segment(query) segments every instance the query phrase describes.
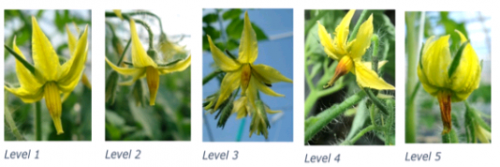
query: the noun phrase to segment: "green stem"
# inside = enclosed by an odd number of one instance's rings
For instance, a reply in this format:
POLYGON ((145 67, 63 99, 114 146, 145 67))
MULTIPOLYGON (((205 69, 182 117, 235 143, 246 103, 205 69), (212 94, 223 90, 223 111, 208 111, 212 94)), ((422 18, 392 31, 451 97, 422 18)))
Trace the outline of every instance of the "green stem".
POLYGON ((133 39, 129 39, 125 47, 119 60, 117 64, 119 66, 123 60, 128 49, 131 43, 131 40, 133 39))
POLYGON ((211 80, 218 75, 224 71, 219 70, 215 70, 217 71, 214 71, 208 75, 203 78, 203 85, 205 85, 207 83, 211 80))
MULTIPOLYGON (((417 33, 415 30, 415 22, 416 18, 415 13, 406 13, 406 17, 407 37, 406 44, 408 59, 407 58, 408 67, 407 71, 406 94, 411 96, 414 87, 417 83, 416 73, 417 65, 417 33)), ((406 106, 405 125, 406 132, 405 133, 405 139, 406 143, 416 143, 416 117, 414 100, 409 99, 411 100, 407 100, 406 106)))
POLYGON ((358 140, 365 134, 370 131, 374 130, 375 128, 374 124, 369 126, 363 129, 358 133, 357 134, 352 140, 342 142, 340 145, 352 145, 358 140))
POLYGON ((356 24, 348 40, 349 41, 351 41, 355 39, 358 31, 360 27, 363 22, 363 20, 367 17, 368 11, 369 10, 363 10, 359 18, 358 19, 356 24))
POLYGON ((446 134, 443 134, 442 137, 442 142, 445 143, 458 143, 458 137, 454 129, 452 128, 450 132, 446 134))
POLYGON ((329 123, 338 116, 346 111, 347 109, 360 102, 365 96, 366 95, 364 91, 359 91, 359 92, 346 99, 340 104, 336 104, 325 110, 319 114, 313 117, 308 118, 307 122, 312 119, 317 119, 312 123, 305 127, 305 138, 304 142, 306 143, 315 135, 329 123))
POLYGON ((39 101, 38 100, 35 104, 35 136, 35 140, 37 141, 41 141, 42 139, 42 131, 41 116, 42 118, 41 111, 41 102, 39 101))
POLYGON ((122 16, 123 14, 131 16, 138 15, 148 15, 156 18, 159 23, 160 31, 163 32, 163 29, 162 22, 159 16, 151 12, 147 11, 137 11, 135 12, 123 13, 122 16))
POLYGON ((4 48, 15 57, 17 61, 21 62, 34 76, 35 74, 35 67, 28 62, 23 57, 18 54, 12 49, 6 45, 4 45, 4 48))
POLYGON ((9 127, 16 138, 17 140, 22 141, 20 140, 25 140, 23 136, 20 133, 16 125, 15 121, 14 121, 10 111, 9 110, 7 106, 5 106, 4 114, 5 116, 5 120, 7 123, 8 127, 9 127))
POLYGON ((387 108, 385 106, 376 96, 373 92, 373 91, 368 88, 364 88, 364 89, 366 92, 368 96, 375 106, 385 114, 389 114, 389 112, 387 108))
POLYGON ((342 89, 345 85, 343 82, 337 82, 334 86, 324 90, 321 90, 313 89, 313 91, 311 91, 306 99, 304 108, 305 114, 305 118, 307 118, 310 113, 312 109, 312 108, 318 99, 336 92, 342 89))

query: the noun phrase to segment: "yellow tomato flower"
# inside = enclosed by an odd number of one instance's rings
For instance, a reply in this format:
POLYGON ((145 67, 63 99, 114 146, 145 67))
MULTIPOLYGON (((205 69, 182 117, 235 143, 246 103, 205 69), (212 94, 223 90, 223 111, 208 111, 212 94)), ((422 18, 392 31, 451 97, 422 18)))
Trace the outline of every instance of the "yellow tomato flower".
MULTIPOLYGON (((360 27, 355 39, 350 42, 347 41, 349 32, 349 25, 354 14, 355 10, 350 10, 344 17, 340 24, 335 28, 335 37, 333 40, 330 35, 326 30, 326 29, 322 24, 318 22, 318 33, 321 43, 324 47, 325 53, 331 58, 339 61, 332 79, 328 83, 324 88, 332 86, 337 79, 351 71, 356 76, 356 80, 360 88, 368 88, 380 90, 395 90, 394 86, 387 83, 377 75, 378 74, 360 60, 370 46, 373 33, 373 15, 370 16, 360 27)), ((379 62, 379 67, 385 63, 384 61, 379 62)))
POLYGON ((218 48, 214 44, 210 36, 207 35, 212 56, 216 64, 222 71, 227 72, 221 83, 220 94, 214 109, 215 111, 231 94, 231 93, 239 87, 242 89, 242 95, 247 97, 251 104, 255 106, 255 101, 257 98, 257 91, 259 90, 266 94, 273 96, 284 96, 277 93, 267 86, 277 82, 287 82, 292 83, 292 80, 284 76, 277 70, 269 66, 261 64, 255 65, 253 64, 258 56, 258 49, 256 33, 253 29, 247 12, 245 12, 243 31, 241 41, 240 39, 239 54, 237 61, 227 56, 218 48))
MULTIPOLYGON (((61 93, 65 94, 71 92, 77 85, 82 75, 87 57, 88 45, 87 39, 88 33, 88 27, 86 27, 82 36, 74 46, 71 58, 61 66, 59 62, 59 58, 48 39, 39 27, 35 17, 32 17, 32 22, 33 32, 32 43, 33 57, 35 72, 33 73, 26 68, 20 61, 16 60, 16 73, 20 84, 20 88, 11 88, 4 86, 5 89, 18 97, 25 103, 32 103, 40 100, 45 96, 45 102, 53 121, 58 134, 62 134, 63 130, 61 122, 62 107, 61 98, 61 93)), ((25 57, 17 46, 14 39, 13 46, 14 51, 23 58, 25 57)))
POLYGON ((455 31, 460 35, 462 47, 453 61, 456 66, 452 66, 452 58, 449 47, 449 35, 444 36, 434 41, 434 37, 429 38, 422 49, 422 53, 417 71, 419 79, 425 91, 433 96, 437 97, 440 104, 441 114, 444 128, 443 130, 443 134, 449 133, 451 129, 451 102, 454 101, 456 102, 465 100, 473 91, 479 87, 481 71, 481 67, 477 55, 472 47, 468 42, 466 45, 467 39, 460 31, 455 31))
MULTIPOLYGON (((72 32, 70 31, 68 26, 66 24, 66 29, 68 40, 68 45, 69 51, 71 56, 72 55, 76 48, 77 40, 78 40, 72 32)), ((84 85, 90 89, 91 89, 91 84, 85 72, 84 73, 83 71, 81 80, 84 85)), ((62 100, 63 102, 68 98, 71 93, 72 92, 65 92, 67 93, 63 94, 62 100)), ((77 33, 78 34, 80 34, 80 30, 77 25, 73 22, 74 27, 75 26, 77 33)))
POLYGON ((180 61, 173 65, 166 66, 158 65, 147 53, 144 49, 138 36, 134 20, 130 20, 130 24, 132 43, 131 53, 133 68, 123 68, 117 66, 111 62, 106 58, 107 64, 120 74, 129 76, 133 76, 132 80, 120 83, 123 85, 132 85, 137 80, 146 77, 150 94, 150 105, 155 105, 155 101, 157 92, 159 87, 159 75, 161 75, 184 70, 190 66, 191 56, 185 59, 180 61))
MULTIPOLYGON (((246 96, 242 96, 237 100, 233 102, 233 105, 232 114, 236 114, 237 115, 236 119, 240 119, 245 117, 247 116, 251 116, 252 113, 255 109, 249 102, 248 98, 246 96)), ((267 106, 265 106, 265 109, 266 113, 273 114, 279 113, 283 111, 279 110, 272 110, 267 106)))

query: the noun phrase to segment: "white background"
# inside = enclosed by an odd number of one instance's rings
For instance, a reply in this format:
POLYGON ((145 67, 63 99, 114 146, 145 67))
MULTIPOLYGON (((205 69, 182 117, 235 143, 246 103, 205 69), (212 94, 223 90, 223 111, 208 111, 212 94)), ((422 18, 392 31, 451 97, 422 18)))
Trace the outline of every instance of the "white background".
MULTIPOLYGON (((496 103, 498 90, 496 73, 499 69, 495 65, 499 60, 495 56, 497 41, 497 1, 489 0, 415 0, 411 1, 383 0, 286 0, 254 0, 246 1, 186 0, 180 1, 158 0, 84 0, 80 1, 46 0, 0 0, 0 8, 5 9, 92 9, 93 35, 92 39, 93 55, 92 128, 92 142, 4 142, 4 124, 0 122, 0 166, 97 166, 262 166, 369 166, 468 166, 500 166, 500 145, 498 141, 500 137, 496 131, 499 127, 496 111, 499 107, 496 103), (105 33, 104 10, 113 8, 124 9, 153 9, 166 11, 180 9, 191 11, 183 27, 191 31, 192 75, 192 113, 202 113, 202 97, 198 94, 202 92, 202 58, 202 8, 294 8, 294 13, 294 101, 294 143, 202 143, 202 114, 192 114, 192 142, 105 142, 105 107, 104 100, 105 80, 104 45, 105 33), (396 83, 397 87, 396 96, 396 146, 304 146, 304 121, 302 116, 304 106, 304 60, 303 56, 304 34, 304 9, 351 9, 396 9, 396 83), (497 122, 492 123, 492 144, 456 144, 452 145, 436 144, 405 144, 404 136, 405 102, 405 56, 404 11, 486 11, 492 14, 492 95, 492 120, 497 122), (105 160, 105 154, 108 149, 112 151, 126 151, 130 149, 142 149, 141 160, 105 160), (203 150, 215 152, 239 150, 239 160, 213 161, 202 161, 203 150), (304 164, 305 153, 314 154, 341 154, 340 164, 333 161, 329 164, 304 164), (404 162, 406 152, 415 153, 426 153, 441 151, 442 159, 438 162, 404 162), (32 156, 30 160, 4 160, 5 150, 20 151, 32 149, 32 156), (40 150, 40 159, 34 161, 34 152, 40 150)), ((4 101, 0 101, 0 112, 3 113, 4 101)), ((0 22, 3 23, 4 15, 3 10, 0 14, 0 22)), ((3 123, 4 114, 0 114, 0 119, 3 123)), ((0 28, 0 34, 3 34, 3 24, 0 28)), ((4 41, 0 39, 0 44, 4 45, 4 41)), ((0 47, 0 54, 5 48, 0 47)), ((3 65, 3 59, 0 59, 0 64, 3 65)), ((0 72, 1 79, 4 72, 0 72)), ((3 95, 4 88, 0 91, 3 95)), ((2 86, 4 81, 0 79, 2 86)))

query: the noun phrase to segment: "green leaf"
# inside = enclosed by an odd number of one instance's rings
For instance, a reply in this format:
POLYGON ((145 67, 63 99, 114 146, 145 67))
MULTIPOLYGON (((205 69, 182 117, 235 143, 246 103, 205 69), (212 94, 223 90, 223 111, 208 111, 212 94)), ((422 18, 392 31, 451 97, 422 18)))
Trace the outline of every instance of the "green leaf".
POLYGON ((239 47, 239 43, 238 41, 234 39, 230 39, 227 43, 227 45, 226 49, 229 50, 237 49, 239 47))
POLYGON ((203 27, 203 29, 204 33, 210 35, 210 36, 214 41, 220 37, 221 33, 220 31, 216 29, 212 26, 208 25, 210 26, 203 27))
POLYGON ((212 14, 208 14, 203 17, 203 22, 209 24, 217 21, 218 19, 218 15, 213 13, 212 14))
POLYGON ((448 75, 451 79, 451 77, 454 73, 459 65, 464 48, 467 46, 468 42, 464 42, 466 43, 463 43, 460 47, 453 60, 449 68, 448 75))
POLYGON ((239 18, 239 17, 242 13, 242 10, 240 9, 231 9, 225 12, 224 13, 222 16, 222 17, 224 20, 228 20, 232 19, 239 18))
POLYGON ((267 40, 268 38, 266 34, 264 32, 260 27, 253 23, 252 24, 253 28, 256 33, 257 39, 257 40, 261 41, 259 40, 267 40))
POLYGON ((362 100, 358 105, 356 114, 349 133, 346 139, 344 140, 350 140, 362 129, 365 124, 366 121, 369 117, 369 113, 367 108, 366 107, 366 100, 362 100))

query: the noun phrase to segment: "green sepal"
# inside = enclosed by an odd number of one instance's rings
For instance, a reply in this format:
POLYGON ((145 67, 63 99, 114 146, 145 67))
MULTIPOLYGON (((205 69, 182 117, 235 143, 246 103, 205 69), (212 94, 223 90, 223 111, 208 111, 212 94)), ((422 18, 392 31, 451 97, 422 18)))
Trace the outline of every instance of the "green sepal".
POLYGON ((456 70, 459 65, 462 55, 464 49, 467 45, 468 44, 470 43, 468 42, 466 42, 462 44, 456 54, 449 68, 448 73, 448 77, 450 77, 451 79, 451 77, 456 70))
POLYGON ((35 67, 28 62, 18 54, 12 49, 9 47, 5 45, 4 44, 5 49, 10 53, 13 54, 14 57, 19 61, 34 75, 35 75, 35 71, 36 71, 35 67))
POLYGON ((110 104, 114 104, 117 84, 118 84, 118 78, 119 76, 117 72, 113 70, 106 80, 105 91, 105 98, 106 103, 110 104))

